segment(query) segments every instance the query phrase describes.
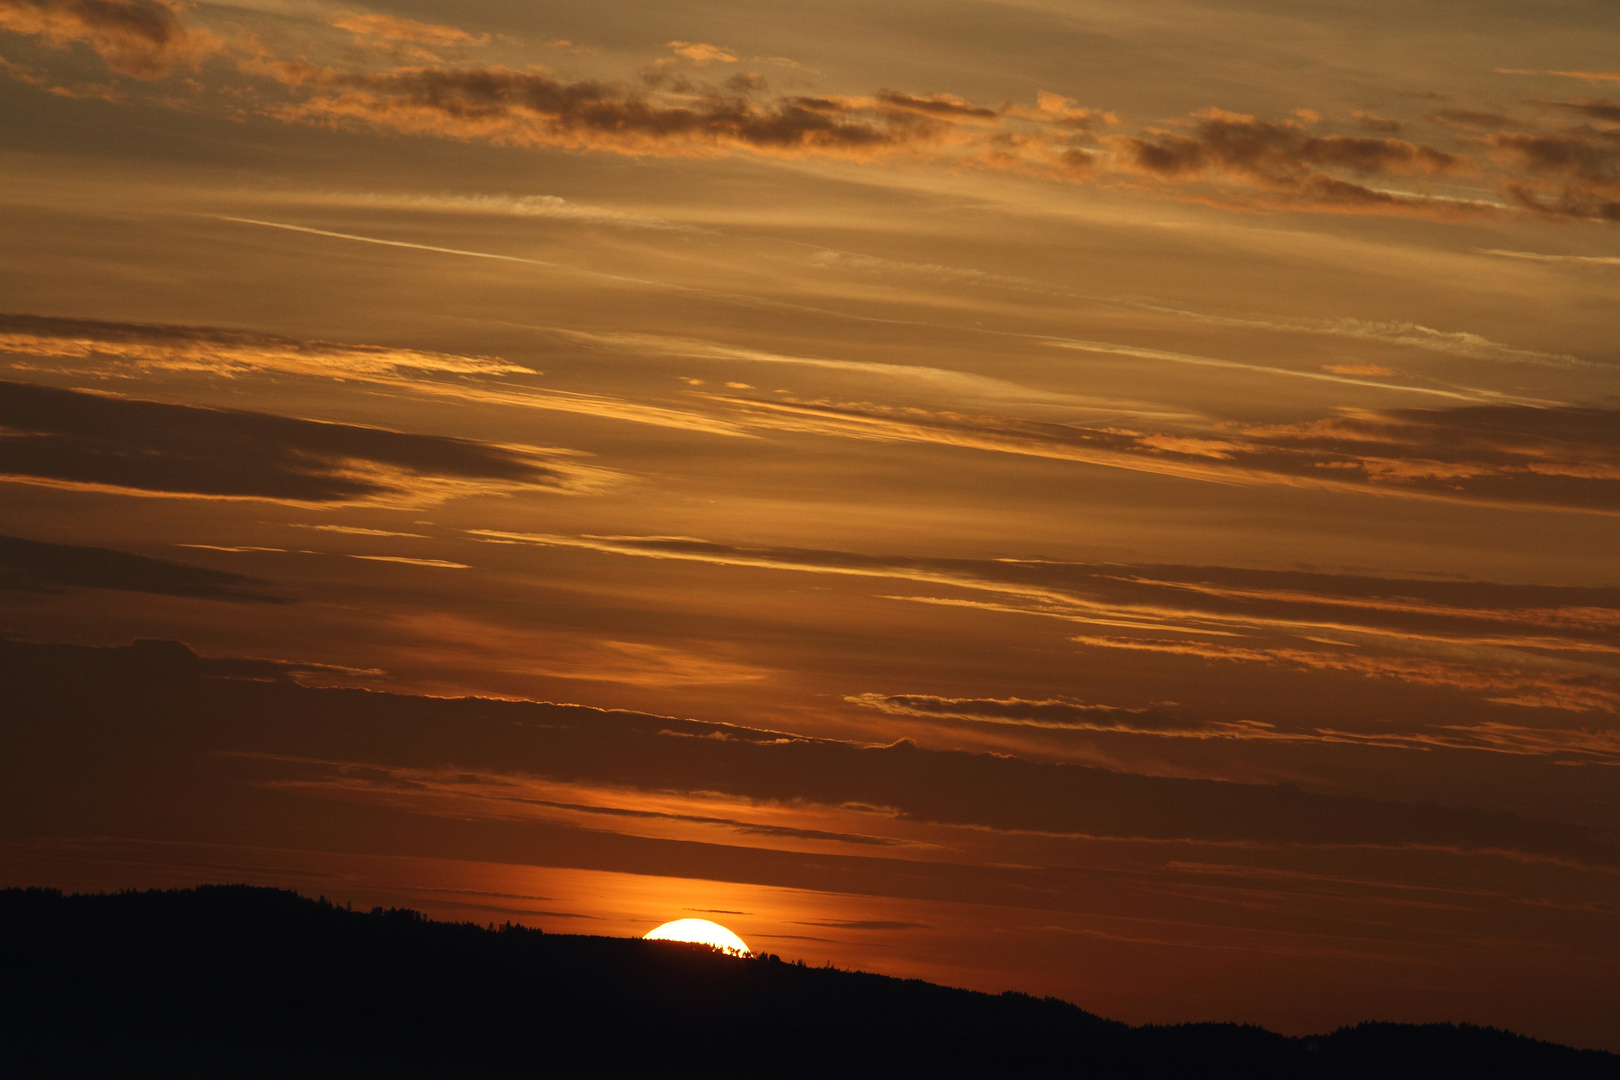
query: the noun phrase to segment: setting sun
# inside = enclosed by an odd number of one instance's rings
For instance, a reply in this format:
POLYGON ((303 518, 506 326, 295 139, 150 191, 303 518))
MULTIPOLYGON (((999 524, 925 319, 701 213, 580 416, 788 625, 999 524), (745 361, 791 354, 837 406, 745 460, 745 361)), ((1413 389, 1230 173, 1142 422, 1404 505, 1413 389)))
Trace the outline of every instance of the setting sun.
MULTIPOLYGON (((500 938, 518 959, 602 948, 638 1003, 676 984, 866 994, 827 969, 1059 1001, 1125 1025, 1231 1022, 1302 1040, 1362 1024, 1459 1023, 1620 1054, 1620 0, 887 0, 773 5, 730 0, 0 0, 0 887, 118 893, 232 883, 553 936, 500 938)), ((739 1073, 756 1080, 825 1034, 796 1019, 784 1054, 747 1013, 739 1073)), ((61 1021, 103 1024, 103 967, 84 966, 61 1021)), ((724 1057, 707 989, 671 999, 724 1057)), ((9 1007, 0 1007, 0 1076, 28 1074, 12 1063, 9 1007)), ((685 1046, 679 1008, 643 1036, 685 1046)), ((606 989, 600 1030, 630 1030, 606 989)), ((1332 1074, 1325 1042, 1296 1074, 1332 1074)))
POLYGON ((741 956, 748 955, 751 951, 743 940, 728 929, 712 921, 694 918, 686 918, 665 923, 645 935, 645 939, 687 942, 705 944, 730 954, 741 956))

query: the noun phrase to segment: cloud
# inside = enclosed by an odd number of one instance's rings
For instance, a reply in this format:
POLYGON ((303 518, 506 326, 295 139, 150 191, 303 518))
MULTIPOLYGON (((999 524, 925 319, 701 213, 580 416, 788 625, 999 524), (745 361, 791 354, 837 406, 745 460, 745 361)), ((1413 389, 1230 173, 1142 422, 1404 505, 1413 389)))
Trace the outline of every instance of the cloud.
POLYGON ((1511 69, 1498 68, 1493 70, 1498 74, 1555 76, 1580 80, 1595 84, 1620 83, 1620 72, 1600 72, 1572 70, 1568 71, 1511 69))
MULTIPOLYGON (((125 646, 110 648, 70 645, 44 645, 0 637, 0 671, 15 675, 18 670, 4 665, 29 660, 44 661, 44 667, 32 677, 48 684, 52 677, 77 671, 93 678, 96 685, 104 689, 123 683, 142 685, 138 693, 161 694, 165 686, 181 686, 193 680, 224 681, 298 686, 301 677, 328 678, 335 676, 376 676, 384 673, 375 669, 362 669, 318 662, 244 657, 203 657, 180 641, 138 638, 125 646)), ((110 709, 98 721, 116 725, 118 709, 110 709)))
MULTIPOLYGON (((924 694, 867 694, 848 696, 845 701, 892 715, 1071 732, 1176 739, 1312 744, 1342 744, 1416 750, 1445 748, 1620 764, 1620 731, 1540 728, 1489 721, 1470 723, 1421 722, 1414 730, 1393 729, 1387 723, 1377 730, 1355 731, 1297 723, 1287 728, 1256 720, 1225 721, 1200 719, 1177 707, 1122 708, 1061 700, 951 698, 924 694)), ((1295 650, 1264 652, 1196 642, 1089 637, 1076 639, 1091 647, 1161 650, 1169 654, 1292 665, 1309 670, 1347 670, 1441 686, 1507 687, 1520 696, 1514 703, 1582 711, 1615 711, 1620 692, 1543 679, 1531 687, 1516 673, 1484 678, 1460 666, 1400 661, 1395 663, 1295 650)))
POLYGON ((570 465, 551 462, 532 449, 259 413, 185 406, 0 381, 0 475, 10 479, 60 486, 177 496, 268 500, 313 505, 357 504, 414 505, 474 493, 505 493, 525 489, 571 490, 574 482, 570 465))
MULTIPOLYGON (((1238 645, 1203 640, 1087 635, 1072 639, 1089 647, 1151 652, 1213 660, 1285 666, 1299 670, 1348 672, 1370 678, 1389 678, 1416 685, 1443 687, 1469 692, 1491 702, 1574 712, 1620 712, 1620 672, 1613 668, 1562 674, 1516 668, 1506 664, 1487 665, 1459 663, 1427 657, 1376 655, 1357 650, 1238 645)), ((1620 752, 1620 740, 1607 738, 1611 751, 1620 752)), ((1384 736, 1360 736, 1358 741, 1379 742, 1384 736)))
POLYGON ((971 268, 896 260, 824 248, 814 252, 807 258, 811 265, 823 268, 858 271, 886 277, 911 276, 939 281, 980 284, 1027 293, 1062 296, 1074 296, 1070 291, 1034 279, 993 273, 971 268))
POLYGON ((155 0, 0 0, 0 29, 44 39, 51 48, 64 49, 80 43, 92 49, 112 71, 146 81, 165 78, 176 63, 193 63, 221 46, 219 40, 209 33, 187 29, 181 22, 175 6, 155 0))
MULTIPOLYGON (((764 428, 870 440, 926 443, 1089 464, 1208 482, 1301 486, 1493 505, 1523 505, 1611 514, 1620 513, 1620 410, 1592 407, 1471 406, 1445 410, 1342 410, 1332 417, 1291 425, 1220 424, 1201 428, 1149 428, 1120 422, 1103 425, 1064 424, 1013 417, 868 405, 716 396, 747 414, 749 423, 764 428)), ((1316 377, 1361 379, 1359 374, 1316 377)))
POLYGON ((564 82, 546 73, 498 68, 451 68, 417 67, 382 73, 344 73, 303 69, 282 78, 290 84, 313 90, 312 97, 274 110, 281 119, 337 125, 364 124, 408 133, 484 139, 517 145, 550 146, 641 154, 703 154, 740 149, 763 154, 862 157, 913 149, 939 142, 946 128, 909 110, 874 108, 858 101, 832 98, 786 97, 758 105, 744 96, 709 93, 689 102, 665 104, 616 84, 594 81, 564 82))
POLYGON ((1338 375, 1386 378, 1395 376, 1397 372, 1385 366, 1375 364, 1366 363, 1362 364, 1331 364, 1322 366, 1323 371, 1338 375))
POLYGON ((351 14, 332 19, 331 25, 348 31, 358 39, 384 55, 404 60, 437 62, 440 56, 432 50, 488 44, 489 35, 474 35, 455 27, 424 23, 401 17, 379 14, 351 14))
POLYGON ((433 769, 282 758, 277 763, 299 766, 297 778, 275 781, 277 788, 349 795, 382 795, 398 798, 401 793, 457 804, 474 816, 508 816, 523 820, 565 820, 640 835, 691 834, 680 826, 708 827, 729 834, 773 841, 808 841, 820 848, 827 844, 872 847, 897 847, 905 842, 893 837, 826 830, 779 823, 784 817, 804 820, 815 815, 785 808, 739 804, 737 800, 685 799, 666 793, 651 795, 614 786, 552 782, 509 774, 470 773, 463 769, 433 769), (692 812, 714 803, 753 814, 752 819, 692 812))
POLYGON ((711 44, 673 40, 666 44, 674 53, 701 67, 714 63, 735 63, 738 58, 728 51, 711 44))
POLYGON ((878 102, 890 108, 917 113, 928 117, 943 118, 955 121, 978 121, 994 123, 999 121, 1000 113, 996 110, 976 105, 955 95, 941 93, 925 96, 916 96, 893 90, 882 90, 875 95, 878 102))
POLYGON ((1488 150, 1503 171, 1499 182, 1511 204, 1551 218, 1620 222, 1620 102, 1584 98, 1580 100, 1545 100, 1534 103, 1548 114, 1531 124, 1522 124, 1502 115, 1461 113, 1449 120, 1476 132, 1475 141, 1488 150), (1585 121, 1572 127, 1567 125, 1567 114, 1574 114, 1585 121))
POLYGON ((1435 147, 1391 137, 1315 135, 1300 121, 1273 122, 1211 108, 1189 117, 1192 134, 1153 129, 1140 136, 1113 135, 1105 139, 1128 168, 1161 181, 1180 183, 1205 180, 1240 181, 1287 201, 1324 209, 1374 209, 1456 213, 1468 204, 1437 200, 1412 193, 1392 192, 1341 179, 1324 170, 1335 170, 1361 177, 1404 177, 1427 178, 1461 175, 1474 171, 1470 161, 1435 147))
MULTIPOLYGON (((1458 107, 1428 118, 1457 132, 1462 147, 1485 147, 1504 168, 1492 174, 1460 151, 1399 137, 1403 121, 1357 110, 1341 133, 1326 129, 1320 114, 1305 107, 1278 121, 1207 107, 1167 126, 1120 133, 1118 116, 1041 89, 1034 103, 991 106, 944 90, 923 94, 888 87, 865 96, 775 94, 753 73, 706 84, 673 72, 671 57, 657 62, 635 86, 623 81, 563 78, 542 69, 448 63, 434 51, 485 44, 488 36, 389 15, 345 13, 330 24, 399 66, 377 71, 307 59, 322 54, 319 40, 294 56, 282 55, 251 34, 228 41, 183 26, 176 8, 158 0, 0 0, 0 27, 42 38, 54 45, 88 42, 116 71, 159 79, 177 62, 217 52, 247 77, 279 83, 280 95, 249 86, 259 114, 288 122, 630 155, 815 157, 870 162, 898 158, 1012 173, 1058 182, 1121 184, 1232 209, 1417 215, 1441 221, 1511 209, 1567 219, 1610 221, 1620 216, 1620 191, 1611 180, 1556 176, 1577 159, 1595 160, 1610 152, 1617 105, 1599 100, 1542 103, 1589 119, 1587 129, 1516 131, 1507 115, 1458 107), (1477 197, 1434 193, 1424 185, 1482 177, 1477 197)), ((736 62, 736 55, 709 42, 670 41, 674 55, 700 68, 736 62)), ((50 92, 116 94, 114 88, 55 88, 50 92)), ((43 78, 13 65, 6 72, 43 86, 43 78)), ((1568 72, 1595 84, 1609 80, 1605 73, 1568 72)))
POLYGON ((1620 589, 1542 586, 1375 577, 1302 571, 1265 571, 1230 567, 935 558, 802 548, 737 546, 692 537, 559 535, 472 530, 468 534, 487 542, 570 547, 624 556, 919 582, 1054 605, 1078 615, 1090 610, 1100 619, 1135 621, 1149 627, 1231 631, 1347 632, 1468 639, 1490 633, 1533 642, 1532 634, 1550 634, 1574 648, 1584 642, 1601 646, 1620 626, 1620 589))
MULTIPOLYGON (((1563 588, 1186 566, 1153 566, 904 557, 809 549, 743 547, 680 537, 562 536, 475 530, 469 534, 482 541, 576 548, 623 556, 916 583, 947 591, 944 595, 881 595, 897 601, 934 604, 1061 621, 1095 628, 1080 644, 1146 654, 1265 665, 1280 670, 1331 673, 1446 689, 1469 701, 1569 712, 1614 711, 1620 703, 1620 643, 1620 590, 1563 588)), ((1180 713, 1145 713, 1072 701, 1008 699, 994 708, 985 700, 956 709, 958 719, 1036 727, 1126 731, 1198 738, 1295 738, 1240 724, 1218 727, 1183 720, 1180 713)), ((886 709, 951 711, 948 702, 917 697, 891 701, 886 709)))
POLYGON ((0 535, 0 589, 33 592, 55 592, 65 588, 97 588, 237 602, 283 604, 293 602, 291 598, 273 593, 268 583, 250 577, 111 549, 44 542, 0 535))
POLYGON ((1462 109, 1445 109, 1428 115, 1428 119, 1443 126, 1471 130, 1493 130, 1514 126, 1516 122, 1504 113, 1462 109))
MULTIPOLYGON (((1510 181, 1504 186, 1509 198, 1522 207, 1555 218, 1620 222, 1620 125, 1595 129, 1585 126, 1554 132, 1501 132, 1488 137, 1487 143, 1512 166, 1530 175, 1525 179, 1510 181)), ((1620 117, 1620 106, 1604 105, 1601 110, 1615 114, 1603 118, 1613 121, 1620 117)), ((1579 107, 1595 112, 1599 107, 1589 102, 1579 107)))
MULTIPOLYGON (((1212 325, 1378 341, 1452 355, 1508 363, 1530 363, 1548 366, 1592 366, 1576 356, 1514 347, 1468 331, 1448 331, 1404 321, 1375 321, 1349 317, 1329 319, 1279 319, 1274 317, 1234 316, 1170 307, 1158 302, 1138 301, 1116 301, 1153 312, 1172 315, 1212 325)), ((1154 350, 1125 351, 1128 347, 1104 343, 1049 339, 1054 346, 1101 350, 1118 350, 1120 354, 1185 363, 1219 364, 1288 377, 1318 378, 1322 376, 1291 369, 1258 366, 1154 350)), ((1402 387, 1411 392, 1427 392, 1436 388, 1402 387)), ((1479 401, 1479 390, 1461 394, 1479 401)), ((1458 396, 1456 387, 1446 396, 1458 396)), ((1527 400, 1526 404, 1549 404, 1527 400)), ((1503 254, 1495 250, 1486 254, 1503 254)))
POLYGON ((1444 410, 1343 411, 1335 418, 1299 425, 1252 426, 1240 429, 1253 442, 1257 458, 1282 455, 1272 466, 1290 474, 1343 473, 1369 489, 1498 504, 1528 504, 1611 513, 1620 512, 1620 411, 1605 408, 1498 406, 1483 405, 1444 410))
POLYGON ((1544 105, 1567 112, 1572 112, 1607 123, 1620 123, 1620 103, 1588 99, 1579 101, 1554 101, 1541 103, 1544 105))
POLYGON ((397 537, 410 538, 427 538, 425 534, 401 532, 397 531, 333 524, 320 524, 286 523, 290 527, 333 532, 352 535, 397 537))
POLYGON ((1555 133, 1538 134, 1514 132, 1500 133, 1491 137, 1490 144, 1511 158, 1518 166, 1532 173, 1570 179, 1592 184, 1609 184, 1615 182, 1620 161, 1620 132, 1595 132, 1573 129, 1555 133))
POLYGON ((1620 266, 1620 256, 1591 256, 1529 252, 1500 249, 1481 249, 1481 253, 1499 257, 1541 262, 1608 267, 1613 266, 1620 266))
POLYGON ((1488 581, 1436 581, 1286 570, 1003 559, 947 559, 793 547, 746 547, 684 536, 571 536, 472 529, 470 534, 486 541, 571 547, 633 557, 912 581, 1093 609, 1106 617, 1172 625, 1191 621, 1206 629, 1261 628, 1319 631, 1330 630, 1475 636, 1505 627, 1600 643, 1620 628, 1620 589, 1501 584, 1488 581))
POLYGON ((356 35, 424 45, 446 45, 487 40, 487 36, 476 37, 461 29, 444 25, 428 24, 401 17, 379 14, 348 14, 332 20, 331 25, 348 30, 356 35))
MULTIPOLYGON (((44 360, 54 370, 104 379, 109 372, 197 372, 230 378, 264 371, 377 384, 393 390, 490 405, 575 413, 720 435, 745 436, 741 429, 722 420, 687 411, 602 396, 494 382, 504 376, 533 374, 531 369, 493 357, 469 356, 387 347, 300 340, 205 327, 124 323, 0 314, 0 353, 26 358, 18 367, 31 370, 44 360)), ((616 475, 608 469, 570 464, 576 487, 610 482, 616 475)), ((383 244, 394 242, 274 225, 279 228, 383 244)))
MULTIPOLYGON (((657 67, 645 91, 596 80, 565 81, 543 71, 425 66, 369 74, 265 61, 256 67, 309 96, 271 110, 283 120, 342 126, 363 125, 418 134, 635 154, 703 155, 741 151, 776 156, 828 156, 866 160, 897 154, 1072 182, 1130 172, 1180 184, 1213 177, 1241 184, 1267 201, 1307 209, 1415 213, 1445 217, 1480 209, 1475 202, 1378 189, 1333 175, 1430 178, 1473 173, 1473 162, 1438 148, 1395 138, 1309 134, 1298 119, 1274 123, 1211 109, 1195 115, 1196 137, 1161 131, 1099 138, 1094 132, 1118 123, 1118 117, 1042 90, 1034 107, 1010 104, 996 109, 944 91, 923 95, 887 88, 867 97, 759 96, 765 89, 759 79, 738 77, 721 86, 696 86, 657 67)), ((703 43, 673 41, 669 47, 700 66, 735 60, 731 53, 703 43)))
MULTIPOLYGON (((1311 793, 1290 786, 1124 774, 1087 766, 1036 762, 1009 756, 926 749, 907 742, 876 746, 642 714, 533 703, 439 699, 299 686, 286 676, 268 682, 247 681, 268 663, 204 660, 176 642, 102 650, 0 641, 0 674, 21 711, 13 726, 30 740, 24 757, 1 761, 10 795, 28 794, 33 815, 54 835, 70 834, 73 821, 94 832, 141 809, 119 801, 129 769, 139 768, 147 784, 159 776, 190 800, 185 820, 213 820, 220 807, 261 807, 230 820, 303 821, 301 844, 351 843, 355 828, 378 833, 378 813, 391 806, 411 811, 382 832, 425 839, 441 820, 466 823, 465 803, 401 802, 415 796, 395 783, 368 804, 326 801, 318 815, 249 799, 285 781, 333 780, 332 762, 409 782, 435 771, 489 795, 529 797, 521 788, 535 780, 619 788, 614 802, 541 796, 559 811, 632 821, 696 816, 720 827, 806 825, 765 808, 845 808, 871 827, 851 837, 892 835, 893 822, 1043 834, 1224 842, 1441 847, 1513 852, 1620 866, 1620 853, 1612 839, 1591 829, 1492 813, 1311 793), (760 805, 754 820, 635 804, 629 793, 706 793, 760 805), (97 753, 76 756, 74 781, 21 775, 16 764, 66 747, 92 746, 97 753), (233 760, 240 771, 204 784, 197 770, 233 760)), ((536 850, 535 822, 518 819, 509 830, 488 819, 462 834, 460 856, 555 866, 536 850)), ((713 853, 687 844, 668 856, 684 858, 688 876, 713 876, 713 853)), ((934 865, 919 859, 890 864, 858 860, 871 872, 898 872, 910 882, 934 865)), ((816 855, 821 888, 839 887, 853 868, 816 855)), ((751 847, 742 851, 755 874, 778 864, 751 847)), ((600 853, 613 832, 599 827, 579 838, 600 853)), ((1021 872, 1004 867, 985 868, 1003 888, 1021 872)), ((637 871, 652 872, 652 850, 641 844, 637 871)), ((808 840, 844 840, 819 828, 808 840)))
POLYGON ((1403 128, 1403 124, 1397 120, 1381 117, 1363 110, 1355 110, 1352 115, 1357 127, 1366 130, 1392 134, 1400 132, 1403 128))
MULTIPOLYGON (((604 333, 556 329, 558 335, 593 346, 624 350, 638 356, 659 356, 721 361, 810 367, 925 385, 932 389, 978 401, 1012 400, 1059 403, 1105 413, 1140 415, 1144 409, 1137 403, 1042 390, 997 378, 919 364, 901 364, 776 353, 754 348, 721 344, 705 340, 635 332, 604 333)), ((737 399, 722 396, 714 399, 734 405, 737 399)))
POLYGON ((700 227, 655 217, 584 204, 550 195, 511 196, 497 195, 426 195, 321 193, 312 197, 312 201, 328 204, 438 212, 533 217, 634 230, 704 234, 710 231, 700 227))
POLYGON ((929 929, 927 924, 902 921, 874 920, 845 920, 843 921, 809 921, 796 923, 800 925, 838 929, 868 930, 892 930, 929 929))
POLYGON ((528 373, 530 369, 494 357, 458 355, 391 347, 343 344, 205 327, 0 314, 0 352, 42 358, 125 364, 142 371, 191 371, 226 377, 253 372, 272 371, 328 377, 398 376, 407 374, 499 375, 528 373))
POLYGON ((955 698, 924 694, 866 694, 845 697, 849 703, 895 715, 1061 731, 1136 734, 1194 738, 1245 737, 1271 732, 1270 725, 1247 723, 1202 722, 1176 714, 1164 708, 1126 708, 1060 699, 1033 700, 1018 698, 955 698))
POLYGON ((469 569, 470 565, 446 560, 402 556, 354 554, 347 557, 363 560, 389 562, 410 565, 449 569, 469 569))

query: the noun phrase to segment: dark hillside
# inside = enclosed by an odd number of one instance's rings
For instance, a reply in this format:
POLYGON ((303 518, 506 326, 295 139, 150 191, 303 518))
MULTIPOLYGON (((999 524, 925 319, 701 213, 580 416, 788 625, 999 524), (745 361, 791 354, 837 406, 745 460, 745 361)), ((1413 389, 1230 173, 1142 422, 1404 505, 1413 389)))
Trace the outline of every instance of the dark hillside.
POLYGON ((1369 1024, 1310 1039, 1290 1039, 1253 1027, 1209 1024, 1130 1028, 1053 999, 974 993, 911 980, 718 955, 702 947, 433 922, 403 910, 354 913, 284 891, 236 885, 179 891, 70 896, 42 889, 0 891, 0 1061, 12 1076, 295 1077, 810 1076, 1620 1077, 1620 1059, 1481 1028, 1369 1024))

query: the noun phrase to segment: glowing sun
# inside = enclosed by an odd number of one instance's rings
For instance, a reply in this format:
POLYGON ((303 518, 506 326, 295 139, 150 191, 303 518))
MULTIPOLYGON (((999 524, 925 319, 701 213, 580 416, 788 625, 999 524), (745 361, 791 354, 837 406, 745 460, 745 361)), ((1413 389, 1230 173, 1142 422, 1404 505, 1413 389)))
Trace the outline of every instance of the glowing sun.
POLYGON ((688 942, 705 944, 732 955, 745 956, 751 952, 745 942, 727 928, 708 920, 693 918, 685 918, 663 924, 645 935, 645 939, 688 942))

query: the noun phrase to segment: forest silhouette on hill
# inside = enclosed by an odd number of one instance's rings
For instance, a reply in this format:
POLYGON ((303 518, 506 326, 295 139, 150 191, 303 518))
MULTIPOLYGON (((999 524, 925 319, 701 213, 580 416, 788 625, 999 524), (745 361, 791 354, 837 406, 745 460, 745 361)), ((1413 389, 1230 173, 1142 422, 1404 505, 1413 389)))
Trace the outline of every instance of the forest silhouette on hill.
POLYGON ((534 928, 435 922, 408 908, 358 912, 277 889, 223 884, 183 890, 71 895, 44 889, 0 890, 0 1068, 14 1076, 312 1077, 822 1076, 1127 1077, 1620 1077, 1620 1056, 1559 1046, 1492 1028, 1368 1023, 1309 1038, 1289 1038, 1252 1026, 1213 1023, 1134 1027, 1104 1019, 1058 999, 967 991, 911 980, 784 962, 774 957, 734 958, 699 945, 545 933, 534 928))

